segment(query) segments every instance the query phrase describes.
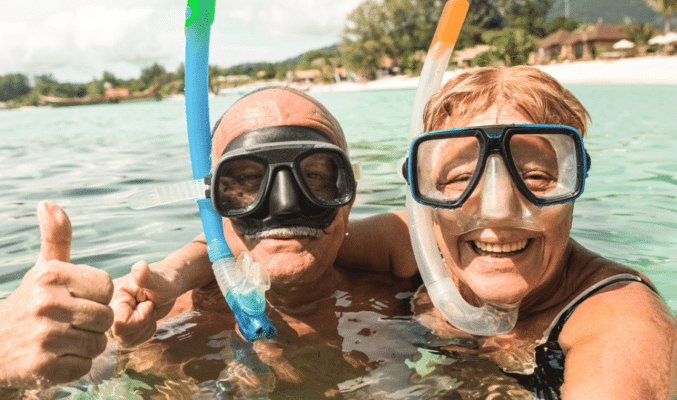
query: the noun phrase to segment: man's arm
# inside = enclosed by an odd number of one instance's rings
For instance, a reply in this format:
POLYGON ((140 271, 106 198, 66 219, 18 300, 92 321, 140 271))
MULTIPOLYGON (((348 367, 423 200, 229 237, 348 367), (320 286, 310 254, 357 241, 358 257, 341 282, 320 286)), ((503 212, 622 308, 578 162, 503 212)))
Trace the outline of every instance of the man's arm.
POLYGON ((397 277, 406 278, 413 276, 418 272, 409 236, 406 211, 402 210, 384 213, 358 220, 351 221, 350 232, 343 242, 337 257, 336 264, 346 268, 363 269, 371 271, 390 272, 397 277))
POLYGON ((140 261, 133 265, 129 274, 115 280, 115 290, 111 304, 115 314, 115 320, 112 329, 113 336, 122 344, 126 346, 132 346, 150 339, 156 331, 156 322, 167 315, 178 297, 189 290, 200 288, 215 280, 208 254, 203 233, 191 242, 162 260, 149 265, 146 261, 140 261))
POLYGON ((112 296, 113 286, 110 276, 104 271, 88 266, 70 264, 70 250, 72 231, 69 219, 59 206, 50 202, 42 202, 38 207, 38 218, 41 234, 41 246, 39 260, 25 275, 19 287, 0 304, 0 389, 0 395, 9 396, 12 389, 48 387, 55 384, 68 382, 83 376, 90 370, 93 359, 106 349, 105 333, 112 323, 113 313, 108 304, 112 296))
POLYGON ((564 383, 562 389, 562 398, 566 400, 577 399, 644 399, 671 400, 677 393, 677 336, 674 319, 671 312, 659 296, 640 283, 625 283, 593 296, 579 306, 566 324, 559 339, 566 354, 564 383))

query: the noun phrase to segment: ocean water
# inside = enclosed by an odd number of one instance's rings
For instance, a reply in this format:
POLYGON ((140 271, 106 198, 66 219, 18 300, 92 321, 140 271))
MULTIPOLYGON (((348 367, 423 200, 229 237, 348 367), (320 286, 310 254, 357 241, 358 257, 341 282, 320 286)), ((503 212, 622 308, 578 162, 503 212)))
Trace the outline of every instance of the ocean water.
MULTIPOLYGON (((65 209, 73 225, 72 263, 88 264, 109 272, 115 278, 127 273, 133 263, 141 259, 155 262, 191 240, 202 231, 195 202, 176 203, 147 210, 132 210, 126 204, 127 196, 137 191, 191 178, 183 100, 97 106, 0 111, 0 299, 18 286, 23 275, 37 259, 40 237, 36 219, 36 206, 42 200, 53 200, 65 209)), ((677 313, 677 160, 673 142, 677 138, 677 86, 569 85, 568 87, 589 110, 593 121, 584 143, 593 159, 584 194, 577 200, 571 237, 598 254, 631 266, 646 274, 656 285, 671 309, 677 313)), ((413 292, 405 287, 395 295, 377 294, 368 299, 348 290, 336 294, 333 305, 336 315, 342 315, 334 329, 339 344, 315 348, 318 355, 338 347, 349 362, 348 373, 312 375, 318 389, 344 398, 419 398, 461 392, 458 398, 472 398, 480 390, 496 394, 495 399, 527 397, 513 383, 503 381, 494 364, 473 364, 474 378, 469 378, 464 366, 469 360, 432 350, 434 340, 427 329, 413 321, 406 305, 413 292), (420 370, 427 366, 439 372, 430 375, 420 370)), ((249 394, 235 387, 219 346, 228 343, 243 354, 254 354, 248 346, 215 327, 201 345, 208 349, 193 358, 201 360, 203 369, 212 371, 172 376, 147 370, 133 361, 161 351, 163 342, 181 342, 180 337, 200 338, 193 330, 196 316, 190 314, 169 323, 161 329, 157 342, 136 350, 113 350, 102 357, 96 378, 88 377, 79 384, 35 396, 40 398, 104 398, 102 393, 126 393, 124 398, 314 398, 291 385, 279 385, 265 393, 249 394), (206 360, 219 360, 221 367, 205 368, 206 360)), ((405 191, 395 169, 406 149, 409 119, 415 90, 319 93, 315 95, 341 122, 350 147, 350 157, 361 164, 358 196, 351 215, 355 218, 404 207, 405 191)), ((235 95, 210 99, 210 114, 213 122, 238 98, 235 95)), ((259 362, 250 367, 260 379, 280 380, 280 371, 259 362)), ((166 361, 165 371, 174 368, 187 370, 180 360, 166 361)), ((322 368, 336 372, 338 362, 322 368)), ((298 351, 299 360, 313 356, 298 351)))

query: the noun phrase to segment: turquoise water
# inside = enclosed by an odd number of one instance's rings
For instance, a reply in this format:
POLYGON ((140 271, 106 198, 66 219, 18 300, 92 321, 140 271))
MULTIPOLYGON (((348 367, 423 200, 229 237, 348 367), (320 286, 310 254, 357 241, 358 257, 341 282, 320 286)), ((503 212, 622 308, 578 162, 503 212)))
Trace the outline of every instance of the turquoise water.
MULTIPOLYGON (((179 203, 137 212, 126 207, 126 197, 139 190, 191 178, 183 102, 179 99, 156 102, 55 109, 0 110, 0 294, 16 289, 23 274, 35 263, 40 243, 35 210, 38 202, 45 199, 56 201, 70 216, 73 226, 72 262, 99 267, 115 277, 123 276, 138 259, 157 261, 195 237, 202 229, 194 202, 179 203)), ((574 85, 569 87, 590 111, 593 122, 585 141, 593 160, 584 195, 576 203, 572 236, 585 246, 606 257, 630 265, 650 277, 673 311, 677 312, 677 163, 673 142, 677 134, 677 86, 574 85)), ((420 359, 418 345, 431 341, 428 331, 410 320, 406 305, 411 292, 403 289, 394 300, 384 295, 358 301, 355 293, 336 296, 336 312, 342 315, 336 328, 342 340, 343 353, 360 355, 367 366, 360 373, 341 375, 346 379, 327 383, 348 398, 379 398, 372 394, 390 392, 381 398, 415 398, 431 387, 459 388, 458 381, 446 375, 423 378, 407 367, 404 360, 420 359), (393 384, 392 377, 401 377, 401 384, 393 384), (378 347, 398 348, 391 353, 378 347)), ((403 207, 405 193, 395 169, 405 150, 409 118, 414 94, 413 89, 363 92, 321 93, 314 95, 330 109, 342 124, 350 146, 350 157, 361 164, 361 177, 353 213, 356 218, 403 207)), ((123 380, 129 392, 143 393, 146 387, 173 387, 176 395, 176 384, 155 384, 158 378, 131 368, 102 373, 102 390, 123 380)), ((218 381, 207 373, 198 383, 191 381, 193 398, 225 398, 237 396, 222 387, 222 394, 207 383, 218 381)), ((211 100, 211 120, 218 118, 237 97, 218 97, 211 100)), ((172 326, 185 333, 193 327, 190 315, 166 328, 165 338, 175 337, 172 326)), ((135 358, 142 350, 107 355, 112 358, 135 358)), ((482 374, 499 381, 498 375, 488 366, 482 374)), ((488 386, 487 378, 473 380, 475 388, 488 386)), ((228 341, 217 329, 209 340, 228 341)), ((450 360, 433 363, 448 372, 450 360)), ((495 389, 507 397, 513 388, 495 389)), ((219 351, 212 349, 202 357, 214 357, 219 351)), ((278 391, 270 398, 287 398, 278 391)))

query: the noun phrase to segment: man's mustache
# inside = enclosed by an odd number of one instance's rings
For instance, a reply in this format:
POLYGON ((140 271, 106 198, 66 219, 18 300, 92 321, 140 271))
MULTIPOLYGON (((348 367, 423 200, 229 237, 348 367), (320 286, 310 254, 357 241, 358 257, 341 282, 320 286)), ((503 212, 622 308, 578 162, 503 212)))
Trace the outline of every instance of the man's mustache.
POLYGON ((245 239, 254 240, 264 239, 272 237, 296 237, 301 236, 318 238, 322 235, 322 230, 314 228, 306 227, 284 227, 280 228, 276 228, 270 229, 251 235, 245 235, 245 239))

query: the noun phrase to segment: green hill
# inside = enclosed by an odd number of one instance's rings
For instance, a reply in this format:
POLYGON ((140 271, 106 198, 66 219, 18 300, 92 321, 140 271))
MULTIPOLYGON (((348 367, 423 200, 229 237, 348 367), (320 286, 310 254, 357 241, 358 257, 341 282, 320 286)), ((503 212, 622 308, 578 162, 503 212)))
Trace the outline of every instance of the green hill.
MULTIPOLYGON (((634 23, 652 23, 658 27, 663 28, 663 16, 651 8, 642 0, 569 0, 570 8, 570 17, 575 20, 581 21, 587 23, 597 23, 600 19, 605 23, 623 23, 627 21, 634 23)), ((550 20, 554 18, 565 14, 565 0, 555 0, 548 13, 547 20, 550 20)))

